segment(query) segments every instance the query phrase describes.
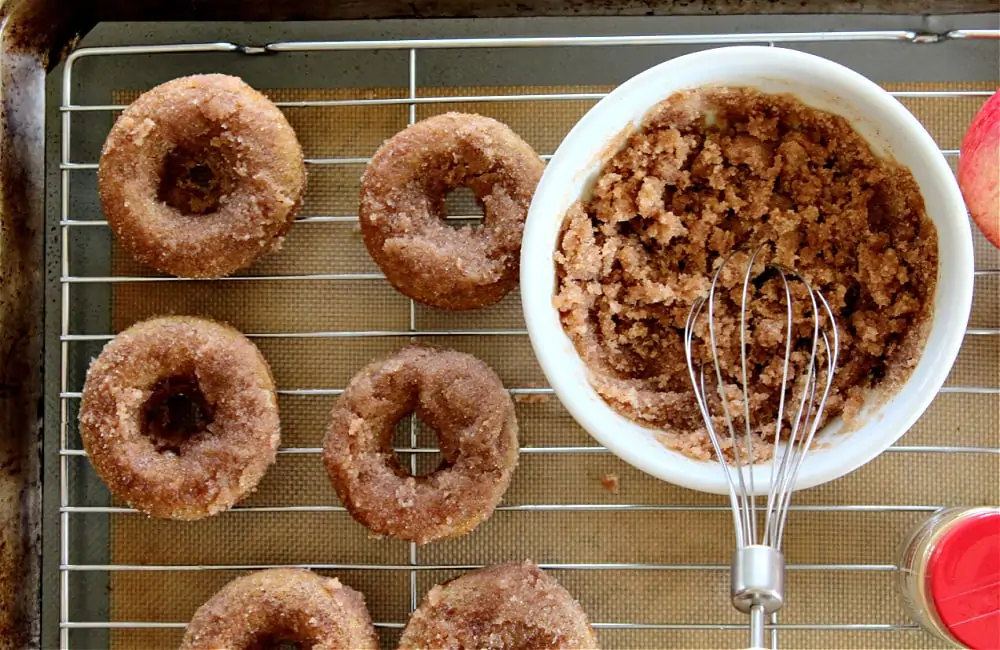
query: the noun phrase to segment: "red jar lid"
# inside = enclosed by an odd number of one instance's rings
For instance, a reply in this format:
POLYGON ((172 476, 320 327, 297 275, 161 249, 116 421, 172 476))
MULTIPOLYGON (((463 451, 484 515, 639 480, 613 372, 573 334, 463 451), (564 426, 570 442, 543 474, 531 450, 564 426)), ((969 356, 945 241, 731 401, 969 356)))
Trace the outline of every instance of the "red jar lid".
POLYGON ((1000 648, 1000 509, 980 513, 957 520, 937 543, 928 561, 927 576, 929 592, 941 622, 956 640, 974 650, 991 650, 1000 648))

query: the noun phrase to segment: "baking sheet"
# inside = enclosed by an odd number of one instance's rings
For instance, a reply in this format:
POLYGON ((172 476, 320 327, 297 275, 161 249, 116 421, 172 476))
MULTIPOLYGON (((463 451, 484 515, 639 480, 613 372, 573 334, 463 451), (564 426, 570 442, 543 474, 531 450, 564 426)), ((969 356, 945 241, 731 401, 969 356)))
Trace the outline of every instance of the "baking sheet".
MULTIPOLYGON (((551 572, 578 597, 594 622, 660 625, 661 629, 600 629, 605 647, 743 647, 745 620, 728 603, 728 560, 732 545, 731 518, 724 500, 673 487, 639 474, 608 454, 525 453, 499 513, 467 537, 417 548, 416 594, 462 571, 453 567, 527 558, 556 565, 618 565, 612 568, 565 568, 551 572), (600 482, 608 472, 620 476, 621 492, 613 495, 600 482), (591 506, 647 506, 599 511, 591 506), (653 564, 655 570, 620 565, 653 564)), ((355 565, 329 571, 366 594, 374 620, 396 626, 404 623, 412 603, 409 544, 373 539, 344 512, 232 512, 198 523, 159 522, 137 514, 73 514, 68 539, 71 563, 99 568, 70 572, 70 620, 183 623, 216 589, 242 572, 215 568, 208 570, 135 571, 128 565, 355 565)), ((792 512, 786 550, 791 567, 783 623, 830 627, 782 632, 781 647, 935 647, 934 640, 919 631, 890 629, 910 624, 897 599, 891 567, 902 536, 934 506, 999 503, 997 455, 935 453, 895 450, 838 482, 796 495, 796 505, 811 509, 792 512), (842 629, 868 623, 885 629, 842 629)), ((73 285, 70 331, 94 334, 118 331, 138 319, 162 313, 193 313, 223 319, 250 333, 408 329, 410 304, 383 281, 282 281, 73 285)), ((404 338, 257 339, 282 388, 341 388, 367 360, 406 343, 404 338)), ((289 109, 288 114, 309 156, 363 157, 407 122, 407 105, 388 108, 289 109)), ((248 269, 254 275, 375 272, 355 223, 306 223, 295 226, 283 250, 248 269)), ((418 88, 419 93, 439 95, 534 93, 607 88, 544 85, 556 64, 540 60, 537 68, 476 67, 495 60, 466 53, 429 53, 422 60, 426 76, 447 84, 418 88), (467 79, 509 78, 532 77, 531 86, 468 86, 467 79)), ((901 444, 1000 448, 1000 395, 947 394, 941 396, 901 444)), ((446 110, 476 110, 507 122, 542 152, 549 153, 590 102, 511 103, 419 106, 418 117, 446 110)), ((281 455, 246 507, 338 506, 316 454, 281 455)), ((545 386, 525 336, 452 336, 419 340, 472 352, 494 367, 509 388, 545 386)), ((522 447, 594 445, 554 399, 517 403, 522 447)), ((303 217, 356 214, 358 165, 312 167, 303 217)), ((345 62, 353 89, 280 88, 271 92, 273 98, 407 96, 406 74, 378 72, 379 87, 364 87, 365 65, 404 58, 365 53, 345 62)), ((70 229, 74 276, 150 274, 117 251, 110 255, 106 228, 70 229)), ((283 396, 280 401, 284 447, 318 447, 321 442, 333 396, 283 396)), ((461 315, 417 306, 416 329, 523 329, 516 295, 496 307, 461 315)), ((948 384, 1000 388, 1000 336, 969 337, 948 384)), ((980 99, 906 100, 946 148, 955 148, 980 99)), ((73 629, 71 647, 176 647, 182 629, 73 629)), ((81 101, 100 103, 123 100, 161 79, 157 65, 128 71, 99 75, 103 88, 83 87, 81 101), (114 86, 121 78, 145 80, 137 85, 114 86)), ((106 506, 110 499, 84 457, 66 458, 71 506, 106 506)), ((258 87, 274 74, 276 56, 235 65, 186 57, 167 76, 220 68, 238 72, 258 87)), ((1000 276, 977 277, 972 328, 1000 325, 1000 276)), ((82 117, 74 133, 74 160, 92 160, 112 121, 105 114, 82 117)), ((74 174, 72 211, 81 218, 101 219, 93 174, 74 174)), ((100 341, 71 345, 70 390, 80 390, 87 360, 100 351, 100 341)), ((976 234, 977 268, 1000 268, 1000 255, 976 234)), ((604 79, 612 73, 598 64, 566 70, 566 77, 604 79)), ((941 70, 918 64, 905 77, 941 79, 941 70)), ((905 88, 997 88, 988 84, 905 84, 905 88)), ((614 73, 625 76, 648 62, 633 56, 614 73)), ((452 202, 452 214, 470 214, 475 207, 461 196, 452 202)), ((381 628, 383 647, 394 647, 397 627, 381 628)), ((420 445, 433 446, 433 436, 421 431, 420 445)), ((80 448, 71 423, 68 446, 80 448)), ((304 61, 307 71, 321 63, 304 61)))

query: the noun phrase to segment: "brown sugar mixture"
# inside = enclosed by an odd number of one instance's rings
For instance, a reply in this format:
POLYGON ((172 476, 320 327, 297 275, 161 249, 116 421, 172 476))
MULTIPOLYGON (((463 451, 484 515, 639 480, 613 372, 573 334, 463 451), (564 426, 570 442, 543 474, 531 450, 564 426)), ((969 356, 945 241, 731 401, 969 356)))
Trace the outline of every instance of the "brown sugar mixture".
MULTIPOLYGON (((808 107, 790 95, 766 95, 748 88, 716 88, 676 93, 650 111, 641 129, 604 165, 588 198, 570 207, 555 257, 559 277, 555 302, 566 330, 590 370, 592 385, 608 404, 637 423, 658 429, 661 442, 692 457, 706 459, 713 455, 711 442, 695 402, 685 359, 683 333, 693 300, 708 294, 714 272, 730 252, 737 251, 720 278, 715 322, 730 323, 719 334, 725 390, 740 394, 738 318, 743 276, 750 253, 762 246, 759 261, 795 270, 827 299, 837 321, 841 345, 834 382, 826 407, 827 419, 840 414, 850 423, 870 390, 891 391, 904 381, 915 366, 927 334, 937 274, 937 236, 910 170, 876 155, 845 119, 808 107)), ((748 316, 750 411, 756 460, 770 458, 773 449, 758 437, 775 430, 786 338, 784 291, 776 274, 755 274, 753 308, 748 316)), ((812 312, 795 307, 789 391, 808 368, 812 312)), ((707 327, 695 328, 695 357, 707 363, 712 357, 706 345, 707 327)), ((727 431, 721 417, 716 430, 727 431)))

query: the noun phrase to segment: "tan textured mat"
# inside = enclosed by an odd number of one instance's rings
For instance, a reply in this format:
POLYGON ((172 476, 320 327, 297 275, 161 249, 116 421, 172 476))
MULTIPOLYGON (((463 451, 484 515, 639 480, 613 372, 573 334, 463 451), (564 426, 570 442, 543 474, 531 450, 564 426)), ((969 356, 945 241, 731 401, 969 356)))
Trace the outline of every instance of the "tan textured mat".
MULTIPOLYGON (((733 539, 727 501, 657 482, 605 453, 524 453, 500 512, 469 536, 416 548, 415 595, 461 571, 444 568, 528 558, 547 564, 652 564, 661 567, 565 567, 551 572, 580 600, 594 623, 646 624, 645 629, 603 628, 598 633, 605 648, 712 648, 745 646, 744 618, 728 604, 728 565, 733 539), (609 472, 620 476, 620 493, 605 490, 600 479, 609 472), (645 508, 538 508, 576 504, 652 506, 645 508)), ((111 515, 112 564, 211 565, 208 570, 113 571, 110 580, 113 621, 186 622, 200 603, 240 572, 226 565, 351 565, 327 571, 364 593, 385 648, 393 648, 411 607, 410 546, 403 542, 373 539, 338 506, 316 453, 282 454, 244 507, 301 506, 307 510, 232 511, 199 523, 163 522, 132 514, 111 515)), ((781 648, 927 648, 935 641, 918 630, 892 628, 910 625, 897 596, 891 565, 902 536, 925 515, 909 506, 994 504, 1000 502, 1000 457, 992 454, 898 451, 890 452, 842 480, 796 495, 795 504, 809 508, 791 513, 786 545, 789 572, 788 603, 780 621, 793 627, 780 635, 781 648), (818 625, 821 629, 795 629, 794 625, 818 625), (848 629, 853 623, 880 627, 848 629)), ((410 325, 410 303, 381 279, 294 280, 114 284, 114 331, 154 314, 185 313, 222 319, 248 333, 406 331, 410 325)), ((406 338, 379 336, 329 337, 255 339, 272 366, 280 389, 340 389, 367 360, 405 344, 406 338)), ((407 125, 407 105, 287 109, 308 157, 367 157, 387 137, 407 125)), ((356 221, 328 221, 295 225, 282 250, 250 268, 249 275, 377 273, 367 254, 356 221)), ((901 444, 1000 447, 1000 394, 942 394, 901 444)), ((504 120, 542 153, 549 153, 593 101, 419 104, 418 118, 449 110, 477 111, 504 120)), ((510 388, 546 386, 525 335, 421 337, 422 341, 471 352, 490 364, 510 388)), ((522 447, 595 445, 553 397, 522 399, 518 403, 522 447)), ((311 165, 303 217, 356 215, 360 164, 311 165)), ((286 395, 280 400, 284 447, 320 447, 333 395, 286 395)), ((450 313, 417 306, 416 330, 523 329, 517 294, 495 307, 470 313, 450 313)), ((982 98, 905 100, 945 148, 954 150, 982 98)), ((1000 388, 1000 336, 969 336, 948 384, 1000 388)), ((1000 326, 1000 275, 978 277, 972 327, 1000 326)), ((176 648, 182 629, 112 630, 114 648, 176 648)), ((404 97, 406 88, 341 91, 278 91, 273 99, 404 97)), ((449 95, 568 92, 596 89, 539 87, 423 89, 449 95)), ((1000 255, 976 232, 976 268, 1000 268, 1000 255)), ((125 255, 115 253, 114 275, 150 275, 125 255)), ((451 214, 470 214, 474 206, 458 197, 451 214)), ((136 93, 118 93, 115 102, 128 102, 136 93)), ((421 431, 421 445, 434 445, 433 437, 421 431)))

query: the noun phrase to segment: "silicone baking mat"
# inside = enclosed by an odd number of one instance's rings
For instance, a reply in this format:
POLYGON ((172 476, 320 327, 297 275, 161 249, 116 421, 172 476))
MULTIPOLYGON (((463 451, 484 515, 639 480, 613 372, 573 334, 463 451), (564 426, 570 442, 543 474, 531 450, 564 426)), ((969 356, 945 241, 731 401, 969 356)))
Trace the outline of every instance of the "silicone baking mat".
MULTIPOLYGON (((516 292, 494 308, 454 314, 416 305, 413 324, 408 300, 377 279, 115 283, 112 296, 114 332, 155 314, 195 314, 223 320, 248 333, 354 332, 353 336, 263 337, 254 339, 270 363, 280 389, 302 391, 281 396, 282 446, 303 451, 281 454, 243 509, 194 523, 158 521, 133 513, 110 514, 111 564, 182 567, 158 572, 119 570, 110 572, 110 620, 183 622, 223 584, 253 567, 292 564, 316 566, 363 592, 385 648, 393 648, 411 607, 411 598, 473 566, 525 559, 561 567, 549 571, 580 600, 592 622, 616 624, 599 628, 599 639, 606 648, 693 648, 744 647, 746 619, 728 603, 728 562, 734 543, 727 500, 678 488, 639 473, 607 453, 545 452, 544 447, 594 446, 553 396, 516 394, 521 446, 541 450, 523 453, 501 509, 485 524, 463 538, 412 548, 405 542, 374 538, 339 507, 317 454, 336 395, 307 393, 309 388, 341 389, 368 360, 407 344, 410 337, 368 335, 374 332, 463 330, 463 335, 419 336, 418 341, 471 352, 493 367, 509 388, 538 388, 547 385, 529 349, 516 292), (619 478, 617 493, 602 484, 608 474, 619 478)), ((1000 446, 1000 395, 942 394, 897 448, 841 480, 795 495, 785 547, 789 568, 782 648, 934 648, 935 640, 918 630, 900 631, 891 627, 910 624, 897 596, 892 568, 899 542, 927 513, 917 506, 1000 503, 996 454, 919 453, 919 446, 1000 446)), ((285 110, 309 157, 368 157, 382 141, 408 124, 408 104, 290 109, 285 110)), ((355 221, 312 219, 294 226, 282 250, 253 265, 248 275, 377 274, 355 221)), ((416 107, 416 119, 449 110, 483 113, 504 121, 541 152, 551 152, 593 101, 423 104, 416 107)), ((356 214, 361 163, 311 166, 303 217, 356 214)), ((954 149, 983 98, 904 99, 945 149, 954 149)), ((1000 387, 1000 337, 969 335, 950 379, 950 385, 1000 387)), ((1000 324, 1000 276, 978 276, 971 328, 1000 324)), ((114 648, 175 648, 183 629, 112 629, 114 648)), ((280 90, 268 94, 276 100, 406 97, 406 87, 349 90, 280 90)), ((532 87, 434 88, 436 95, 496 95, 602 91, 606 88, 532 87)), ((977 268, 1000 268, 1000 254, 976 234, 977 268)), ((140 276, 152 273, 116 250, 112 275, 140 276)), ((457 192, 450 204, 452 215, 475 215, 475 204, 457 192)), ((995 84, 906 85, 906 89, 996 89, 995 84)), ((418 447, 435 447, 433 434, 420 430, 418 447)), ((127 104, 137 93, 119 91, 113 101, 127 104)), ((421 467, 434 466, 434 454, 419 454, 421 467)), ((409 446, 408 428, 398 445, 409 446)))

